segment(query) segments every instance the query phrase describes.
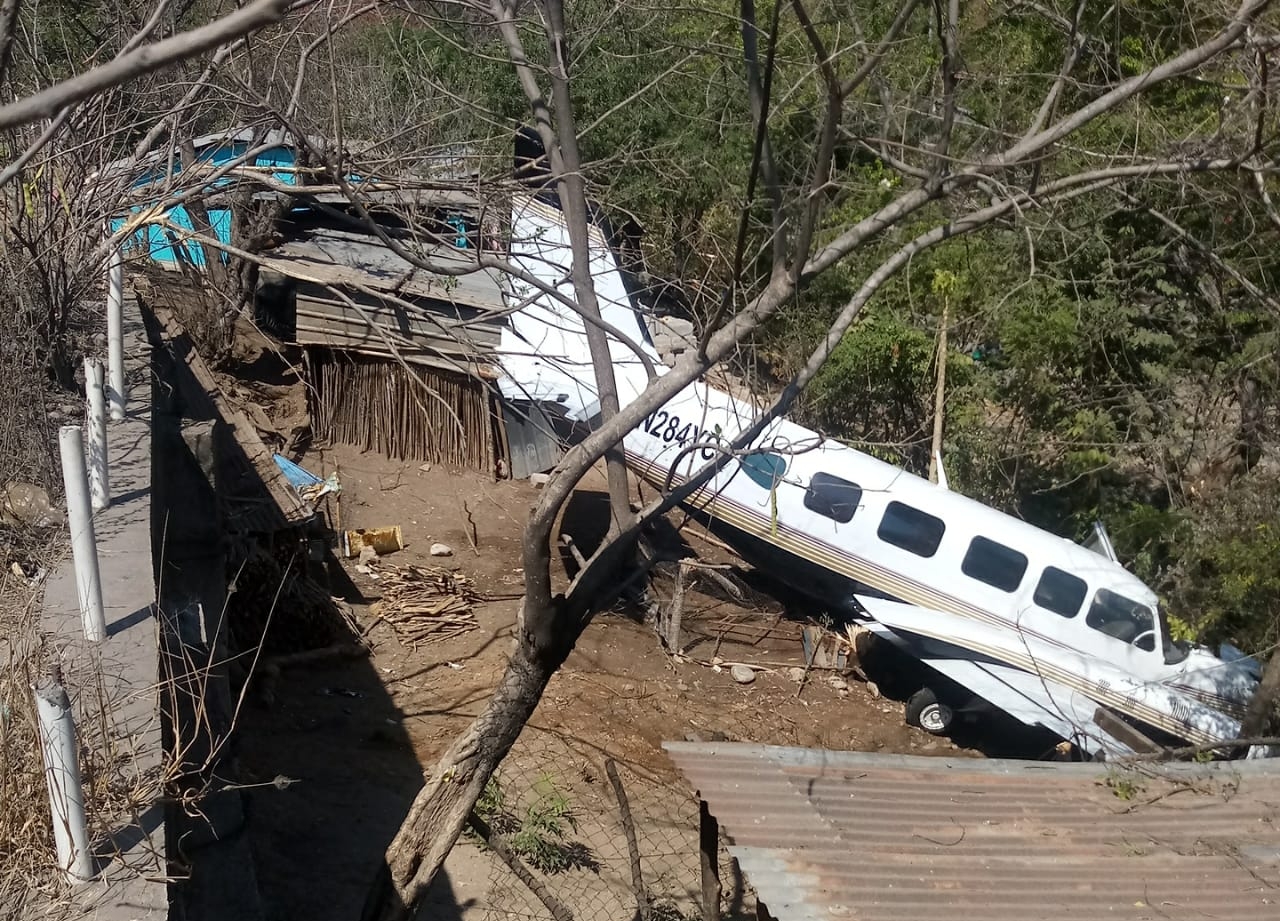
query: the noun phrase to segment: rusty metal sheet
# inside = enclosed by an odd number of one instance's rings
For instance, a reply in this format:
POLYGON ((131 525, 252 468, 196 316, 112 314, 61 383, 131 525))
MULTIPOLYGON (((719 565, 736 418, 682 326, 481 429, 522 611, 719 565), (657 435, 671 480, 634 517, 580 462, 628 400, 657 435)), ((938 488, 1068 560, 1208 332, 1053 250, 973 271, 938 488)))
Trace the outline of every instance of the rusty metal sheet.
POLYGON ((389 292, 405 299, 425 304, 437 303, 493 315, 495 322, 500 322, 507 305, 503 296, 504 280, 495 270, 478 268, 468 252, 441 245, 413 245, 417 255, 433 264, 443 265, 462 274, 436 275, 416 267, 400 257, 373 235, 325 228, 311 231, 263 254, 262 259, 266 267, 301 282, 320 286, 333 285, 389 292))
POLYGON ((1266 760, 1209 764, 1073 764, 877 755, 724 743, 665 743, 669 755, 718 820, 747 879, 778 921, 857 919, 861 921, 951 921, 962 907, 965 915, 986 919, 1118 919, 1174 921, 1215 918, 1244 921, 1280 918, 1280 762, 1266 760))

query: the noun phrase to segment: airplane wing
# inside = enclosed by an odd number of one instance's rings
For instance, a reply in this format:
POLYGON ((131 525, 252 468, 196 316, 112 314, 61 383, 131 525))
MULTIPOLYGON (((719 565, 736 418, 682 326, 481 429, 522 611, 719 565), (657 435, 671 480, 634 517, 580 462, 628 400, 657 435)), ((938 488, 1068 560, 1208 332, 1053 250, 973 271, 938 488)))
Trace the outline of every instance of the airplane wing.
POLYGON ((923 646, 916 637, 904 630, 893 630, 878 622, 867 625, 872 631, 997 708, 1028 726, 1045 728, 1095 754, 1101 751, 1113 756, 1132 753, 1130 747, 1103 730, 1092 719, 1096 704, 1064 686, 992 660, 978 660, 961 647, 953 647, 956 656, 942 655, 943 645, 934 643, 931 648, 923 646))
MULTIPOLYGON (((1082 734, 1097 741, 1110 753, 1130 752, 1132 747, 1114 733, 1103 728, 1095 717, 1101 710, 1113 710, 1200 744, 1212 744, 1236 738, 1240 723, 1167 686, 1139 682, 1128 674, 1069 648, 1058 648, 1048 640, 1014 629, 993 627, 972 618, 858 594, 857 600, 877 623, 899 637, 911 653, 1029 725, 1043 725, 1071 740, 1082 734), (1064 720, 1075 732, 1061 732, 1064 720)), ((1120 722, 1113 717, 1103 721, 1109 725, 1120 722)))

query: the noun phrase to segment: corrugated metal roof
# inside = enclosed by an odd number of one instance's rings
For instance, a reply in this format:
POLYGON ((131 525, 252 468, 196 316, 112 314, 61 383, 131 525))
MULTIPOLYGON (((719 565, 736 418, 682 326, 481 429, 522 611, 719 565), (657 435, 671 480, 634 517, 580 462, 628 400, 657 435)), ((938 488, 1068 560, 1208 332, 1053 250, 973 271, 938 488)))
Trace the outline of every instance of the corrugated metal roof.
MULTIPOLYGON (((507 316, 500 279, 492 272, 481 270, 457 276, 434 274, 413 266, 372 236, 325 228, 275 248, 265 259, 266 266, 297 281, 294 339, 298 344, 348 349, 376 355, 398 355, 404 360, 492 378, 494 355, 507 316)), ((465 253, 443 245, 420 250, 420 255, 434 263, 461 268, 475 265, 465 253)))
MULTIPOLYGON (((362 203, 380 205, 384 207, 393 206, 409 209, 438 207, 478 209, 481 204, 478 194, 471 189, 432 187, 419 188, 410 184, 412 179, 391 188, 363 188, 359 185, 354 185, 355 197, 362 203)), ((331 191, 311 192, 303 185, 298 192, 298 199, 341 206, 350 204, 352 196, 344 191, 331 191)))
MULTIPOLYGON (((416 267, 395 253, 380 240, 367 234, 325 229, 313 231, 300 239, 288 242, 262 255, 264 265, 291 278, 324 284, 360 285, 374 290, 392 292, 405 299, 427 299, 442 304, 498 312, 505 310, 501 277, 494 271, 482 269, 457 275, 438 275, 416 267)), ((476 264, 465 253, 448 246, 405 243, 422 259, 462 271, 476 264)))
POLYGON ((1280 918, 1280 762, 1266 760, 1176 765, 1065 764, 992 760, 960 760, 810 750, 727 743, 667 743, 663 746, 718 820, 747 879, 778 921, 829 919, 952 921, 959 911, 979 919, 1159 919, 1163 921, 1280 918))

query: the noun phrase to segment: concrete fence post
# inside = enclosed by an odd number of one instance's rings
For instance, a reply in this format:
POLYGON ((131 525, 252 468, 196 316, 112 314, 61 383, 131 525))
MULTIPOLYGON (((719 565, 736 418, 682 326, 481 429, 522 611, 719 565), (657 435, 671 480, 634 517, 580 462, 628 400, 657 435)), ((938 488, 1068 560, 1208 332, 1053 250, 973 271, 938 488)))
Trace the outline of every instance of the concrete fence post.
POLYGON ((88 453, 88 474, 93 511, 101 511, 110 505, 110 496, 108 453, 106 422, 107 418, 103 367, 100 360, 85 358, 85 381, 87 401, 88 453))
POLYGON ((107 314, 108 362, 108 394, 112 419, 118 421, 124 419, 127 400, 124 376, 123 329, 123 261, 119 243, 113 243, 110 248, 107 260, 108 276, 106 309, 107 314))
POLYGON ((105 619, 97 552, 96 537, 90 502, 81 428, 77 426, 63 426, 58 434, 76 581, 84 634, 87 641, 97 643, 105 639, 105 619))
POLYGON ((42 750, 58 861, 69 882, 81 882, 92 878, 95 874, 94 859, 90 848, 78 760, 78 751, 74 721, 67 692, 58 680, 54 679, 33 688, 37 709, 42 750))

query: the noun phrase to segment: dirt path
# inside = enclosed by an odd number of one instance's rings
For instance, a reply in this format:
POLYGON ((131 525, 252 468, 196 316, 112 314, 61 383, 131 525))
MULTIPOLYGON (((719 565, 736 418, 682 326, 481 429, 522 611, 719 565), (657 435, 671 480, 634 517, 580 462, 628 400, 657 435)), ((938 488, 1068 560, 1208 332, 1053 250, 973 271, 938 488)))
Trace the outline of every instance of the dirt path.
MULTIPOLYGON (((402 526, 407 548, 385 558, 385 564, 443 565, 469 577, 486 600, 476 606, 477 627, 460 636, 407 649, 384 621, 371 626, 372 658, 287 670, 268 696, 253 694, 242 722, 241 763, 247 782, 267 784, 252 793, 253 831, 261 887, 270 918, 318 921, 355 918, 364 892, 428 765, 482 707, 506 662, 521 584, 521 529, 535 492, 527 482, 502 482, 336 449, 304 460, 315 474, 341 471, 343 527, 402 526), (431 558, 427 549, 436 541, 453 547, 453 557, 431 558)), ((597 617, 551 684, 533 719, 498 776, 496 814, 517 832, 561 846, 546 859, 569 864, 547 878, 553 891, 582 918, 629 917, 634 908, 626 850, 604 762, 615 759, 635 816, 646 886, 653 898, 687 916, 697 885, 697 807, 660 748, 663 740, 722 739, 834 749, 955 754, 956 746, 903 725, 901 702, 880 698, 858 681, 830 683, 829 674, 814 671, 801 691, 790 669, 803 665, 799 621, 781 616, 780 606, 761 595, 744 607, 695 588, 686 593, 685 624, 689 661, 678 664, 665 654, 650 629, 616 613, 597 617), (713 656, 766 666, 749 686, 736 683, 727 670, 696 664, 713 656), (545 814, 568 813, 557 836, 543 829, 545 814)), ((546 911, 487 853, 464 841, 450 858, 432 918, 545 917, 546 911)), ((368 602, 379 595, 379 582, 345 560, 358 623, 371 624, 368 602)), ((580 544, 592 509, 604 501, 588 484, 568 514, 580 544)), ((740 883, 729 901, 746 911, 747 897, 740 883)))

